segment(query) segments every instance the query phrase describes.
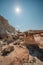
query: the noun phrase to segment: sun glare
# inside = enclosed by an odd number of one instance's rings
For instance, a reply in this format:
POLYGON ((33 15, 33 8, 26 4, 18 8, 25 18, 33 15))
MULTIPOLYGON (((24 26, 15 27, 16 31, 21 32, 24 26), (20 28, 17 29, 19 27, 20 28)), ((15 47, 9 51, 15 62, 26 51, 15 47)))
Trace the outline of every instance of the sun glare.
POLYGON ((16 10, 16 13, 20 13, 21 11, 22 10, 18 7, 14 10, 16 10))

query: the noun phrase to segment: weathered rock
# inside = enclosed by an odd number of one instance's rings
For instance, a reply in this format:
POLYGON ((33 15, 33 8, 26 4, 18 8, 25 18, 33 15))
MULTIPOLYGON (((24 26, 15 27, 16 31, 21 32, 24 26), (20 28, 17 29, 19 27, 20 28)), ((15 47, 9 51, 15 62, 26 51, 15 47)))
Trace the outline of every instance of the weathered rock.
POLYGON ((1 54, 2 56, 6 56, 6 55, 14 50, 14 47, 12 46, 7 46, 6 48, 2 49, 1 54))

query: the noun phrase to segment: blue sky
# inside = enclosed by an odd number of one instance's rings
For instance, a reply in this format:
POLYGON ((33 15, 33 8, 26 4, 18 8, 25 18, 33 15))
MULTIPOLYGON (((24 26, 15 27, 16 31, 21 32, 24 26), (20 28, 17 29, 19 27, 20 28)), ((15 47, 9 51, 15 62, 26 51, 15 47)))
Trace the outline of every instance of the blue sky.
POLYGON ((32 29, 36 30, 40 29, 43 30, 43 0, 0 0, 0 15, 4 16, 7 20, 8 18, 8 21, 10 24, 11 25, 17 29, 21 29, 19 30, 23 31, 32 29), (19 13, 21 14, 17 14, 15 11, 16 6, 17 7, 20 7, 20 9, 23 10, 19 13))

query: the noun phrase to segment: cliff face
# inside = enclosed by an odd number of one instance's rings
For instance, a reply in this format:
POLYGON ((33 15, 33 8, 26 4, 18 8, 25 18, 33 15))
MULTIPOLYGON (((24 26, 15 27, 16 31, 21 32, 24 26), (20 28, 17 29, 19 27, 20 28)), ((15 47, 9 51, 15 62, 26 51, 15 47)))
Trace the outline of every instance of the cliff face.
POLYGON ((13 33, 17 32, 16 31, 15 28, 14 28, 8 23, 8 19, 7 21, 3 16, 0 16, 0 38, 5 38, 8 34, 13 33))
POLYGON ((26 34, 25 43, 27 46, 32 45, 38 45, 39 48, 43 49, 43 30, 31 30, 23 32, 26 34))
POLYGON ((3 33, 10 32, 8 33, 15 32, 15 28, 13 28, 10 24, 9 26, 8 19, 7 21, 4 17, 0 16, 0 31, 1 35, 3 33))

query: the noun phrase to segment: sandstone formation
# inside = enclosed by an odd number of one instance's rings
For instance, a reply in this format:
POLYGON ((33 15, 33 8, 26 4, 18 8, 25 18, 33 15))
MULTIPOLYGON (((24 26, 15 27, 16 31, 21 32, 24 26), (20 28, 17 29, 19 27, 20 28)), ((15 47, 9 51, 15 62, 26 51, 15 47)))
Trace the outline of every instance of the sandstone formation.
POLYGON ((0 16, 0 65, 27 65, 31 64, 29 65, 33 64, 37 65, 35 64, 39 65, 39 64, 43 65, 43 30, 30 30, 22 32, 18 31, 15 31, 17 30, 8 23, 8 22, 9 21, 4 18, 5 17, 0 16), (39 63, 40 64, 37 63, 38 61, 39 63), (40 61, 39 62, 39 60, 40 60, 40 61), (36 63, 36 61, 37 61, 37 62, 36 63))

